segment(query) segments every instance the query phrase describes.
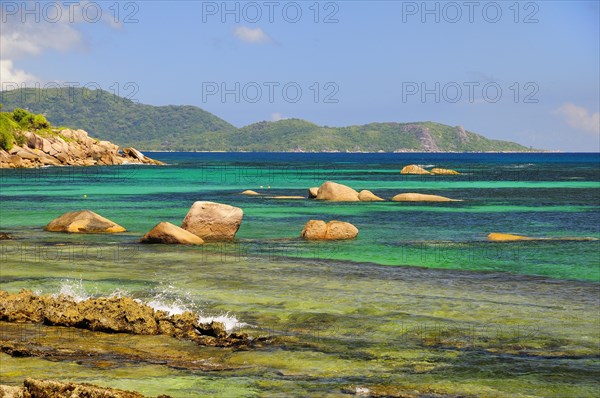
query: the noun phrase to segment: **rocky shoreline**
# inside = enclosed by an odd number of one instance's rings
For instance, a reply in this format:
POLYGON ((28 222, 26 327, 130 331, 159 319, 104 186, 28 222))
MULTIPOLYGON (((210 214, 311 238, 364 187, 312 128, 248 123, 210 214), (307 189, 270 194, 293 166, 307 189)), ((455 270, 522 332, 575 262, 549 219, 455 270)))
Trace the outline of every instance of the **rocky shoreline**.
MULTIPOLYGON (((72 382, 65 383, 51 380, 39 380, 28 378, 23 381, 23 386, 16 386, 0 385, 0 397, 7 398, 54 398, 75 397, 98 398, 144 398, 144 396, 136 392, 126 391, 117 389, 101 387, 89 384, 72 383, 72 382)), ((160 395, 156 398, 169 398, 170 396, 164 395, 160 395)))
POLYGON ((108 141, 102 141, 89 137, 87 132, 82 130, 61 129, 63 130, 55 130, 51 133, 38 134, 28 131, 22 133, 25 142, 20 145, 15 145, 7 151, 0 148, 0 168, 35 168, 49 166, 83 166, 137 164, 164 165, 164 163, 147 157, 134 148, 124 148, 120 151, 120 147, 108 141))
POLYGON ((266 338, 253 338, 244 333, 228 333, 222 323, 213 322, 206 324, 200 323, 198 315, 188 311, 180 314, 169 315, 166 311, 156 310, 129 297, 100 297, 79 301, 67 296, 40 296, 24 289, 15 294, 0 290, 0 321, 23 323, 34 323, 52 326, 64 326, 108 333, 123 333, 139 335, 165 335, 194 342, 202 346, 246 348, 260 346, 268 342, 266 338))

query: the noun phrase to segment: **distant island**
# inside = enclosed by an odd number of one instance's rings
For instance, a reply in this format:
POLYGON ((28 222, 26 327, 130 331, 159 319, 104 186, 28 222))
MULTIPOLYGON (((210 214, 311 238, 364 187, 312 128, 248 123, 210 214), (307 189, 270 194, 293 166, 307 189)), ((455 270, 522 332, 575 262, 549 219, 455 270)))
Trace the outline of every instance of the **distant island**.
POLYGON ((239 128, 196 106, 156 106, 141 104, 105 91, 66 87, 40 89, 28 88, 0 92, 0 103, 4 103, 4 110, 10 112, 18 108, 42 115, 53 124, 86 130, 92 135, 125 147, 134 145, 145 150, 164 151, 262 151, 326 152, 330 151, 349 152, 525 152, 534 150, 513 142, 489 139, 458 126, 454 127, 434 122, 419 122, 403 123, 391 122, 342 127, 321 126, 301 119, 286 119, 273 122, 263 121, 239 128))

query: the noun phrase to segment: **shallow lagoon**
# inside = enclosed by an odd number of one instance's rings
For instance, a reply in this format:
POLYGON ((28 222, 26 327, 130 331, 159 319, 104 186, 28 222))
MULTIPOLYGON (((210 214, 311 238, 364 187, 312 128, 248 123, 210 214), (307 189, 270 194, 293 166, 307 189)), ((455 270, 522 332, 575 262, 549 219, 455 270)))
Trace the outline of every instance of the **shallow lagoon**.
POLYGON ((0 209, 1 229, 10 231, 19 239, 2 242, 0 277, 3 290, 16 291, 24 287, 45 294, 67 293, 81 297, 116 294, 132 295, 159 308, 192 309, 207 319, 219 316, 251 334, 276 336, 273 346, 253 351, 205 348, 168 338, 70 332, 57 328, 0 324, 1 334, 49 350, 80 348, 97 353, 86 359, 75 354, 50 361, 38 358, 13 358, 0 353, 2 383, 20 384, 25 376, 74 380, 134 390, 150 395, 197 396, 340 396, 359 387, 381 394, 456 394, 480 396, 512 396, 575 397, 596 396, 600 373, 598 345, 600 341, 598 242, 526 242, 499 244, 484 242, 488 232, 518 232, 535 236, 599 236, 599 174, 596 155, 447 155, 320 155, 298 154, 292 169, 277 155, 261 159, 252 154, 152 154, 173 164, 167 168, 91 169, 20 171, 3 171, 0 209), (236 244, 215 244, 199 247, 141 246, 134 242, 160 220, 179 224, 193 200, 215 200, 243 207, 246 215, 236 244), (335 204, 242 197, 237 193, 246 188, 277 194, 303 194, 323 177, 373 191, 385 197, 408 190, 470 199, 453 205, 335 204), (112 236, 46 234, 39 228, 61 212, 87 207, 128 227, 128 233, 112 236), (359 226, 359 238, 352 242, 308 243, 296 238, 307 218, 339 218, 359 226), (409 162, 467 169, 468 175, 445 179, 398 175, 399 168, 409 162), (209 372, 192 367, 192 362, 214 364, 219 370, 209 372))

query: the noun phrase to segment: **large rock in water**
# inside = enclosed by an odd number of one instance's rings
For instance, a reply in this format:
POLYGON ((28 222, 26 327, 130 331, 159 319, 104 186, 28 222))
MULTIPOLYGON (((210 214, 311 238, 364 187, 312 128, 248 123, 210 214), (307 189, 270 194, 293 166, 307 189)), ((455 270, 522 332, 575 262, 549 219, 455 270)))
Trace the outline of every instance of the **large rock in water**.
POLYGON ((321 220, 309 220, 305 225, 300 235, 305 239, 310 240, 342 240, 355 238, 358 234, 358 229, 352 224, 345 222, 333 220, 327 223, 321 220))
POLYGON ((203 244, 204 242, 201 238, 188 231, 168 222, 160 222, 141 238, 140 243, 147 243, 154 244, 152 243, 175 244, 203 244))
POLYGON ((358 197, 360 201, 385 201, 382 198, 377 196, 370 191, 368 190, 363 190, 359 192, 358 197))
POLYGON ((205 240, 233 240, 241 224, 243 216, 243 212, 240 208, 218 203, 206 201, 197 201, 192 206, 185 218, 182 224, 182 228, 205 240))
POLYGON ((105 218, 94 212, 87 210, 80 210, 66 213, 50 222, 43 230, 54 232, 85 233, 112 233, 125 232, 126 229, 110 220, 105 218))
POLYGON ((312 187, 308 189, 308 197, 311 198, 316 198, 318 194, 319 187, 312 187))
POLYGON ((441 196, 436 195, 413 193, 403 193, 397 195, 392 198, 392 201, 403 202, 445 202, 462 201, 460 200, 456 200, 441 196))
POLYGON ((426 170, 419 166, 412 164, 414 165, 408 165, 402 168, 403 169, 399 172, 402 174, 431 174, 430 172, 426 170))
POLYGON ((359 201, 358 195, 357 191, 347 186, 338 183, 327 181, 320 186, 318 190, 316 198, 317 200, 338 201, 345 201, 352 202, 359 201))

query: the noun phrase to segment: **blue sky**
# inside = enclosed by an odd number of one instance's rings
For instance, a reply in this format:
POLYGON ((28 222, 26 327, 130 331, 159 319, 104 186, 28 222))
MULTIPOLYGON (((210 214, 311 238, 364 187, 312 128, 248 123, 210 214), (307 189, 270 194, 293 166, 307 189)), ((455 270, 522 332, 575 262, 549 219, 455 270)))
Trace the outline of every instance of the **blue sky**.
POLYGON ((479 2, 365 1, 233 2, 179 1, 103 2, 79 1, 70 6, 62 2, 22 2, 2 1, 2 28, 0 32, 0 78, 3 90, 19 85, 77 84, 98 87, 153 105, 184 104, 199 106, 240 127, 257 121, 296 117, 331 126, 362 124, 377 121, 432 121, 459 126, 492 138, 515 141, 532 147, 570 151, 600 151, 600 42, 598 1, 479 2))

